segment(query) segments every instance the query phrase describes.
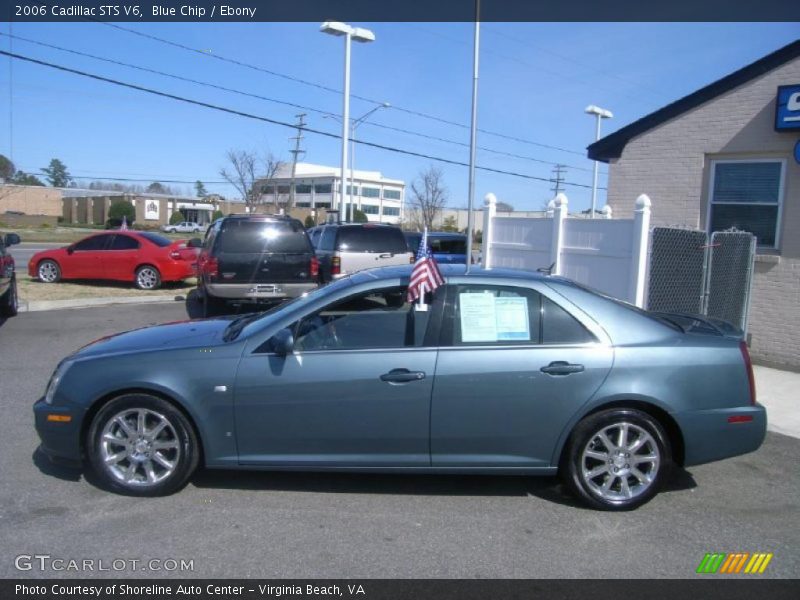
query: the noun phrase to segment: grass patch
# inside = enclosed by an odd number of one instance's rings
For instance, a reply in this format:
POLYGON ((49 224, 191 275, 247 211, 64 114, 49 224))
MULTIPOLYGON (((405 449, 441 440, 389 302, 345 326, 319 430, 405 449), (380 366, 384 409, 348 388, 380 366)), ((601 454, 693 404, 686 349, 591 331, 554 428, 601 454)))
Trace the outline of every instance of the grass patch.
MULTIPOLYGON (((67 244, 79 241, 91 235, 105 231, 104 229, 96 229, 69 227, 58 226, 53 228, 16 228, 2 227, 3 233, 7 233, 11 232, 16 233, 20 236, 22 242, 59 243, 67 244)), ((202 237, 202 234, 172 234, 158 231, 153 232, 173 240, 184 239, 189 239, 193 237, 202 237)))
POLYGON ((94 281, 74 280, 55 283, 43 283, 36 279, 17 273, 18 294, 21 300, 28 302, 56 300, 115 297, 135 297, 140 296, 144 299, 155 296, 162 297, 186 296, 197 285, 196 278, 190 278, 181 282, 174 282, 164 283, 160 289, 152 291, 147 291, 136 288, 132 282, 94 281))

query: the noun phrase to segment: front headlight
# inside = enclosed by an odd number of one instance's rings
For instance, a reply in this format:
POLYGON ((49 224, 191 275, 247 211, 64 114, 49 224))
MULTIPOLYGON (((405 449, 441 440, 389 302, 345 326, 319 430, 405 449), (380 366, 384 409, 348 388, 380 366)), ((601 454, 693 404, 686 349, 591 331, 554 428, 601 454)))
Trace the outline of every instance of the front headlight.
POLYGON ((54 395, 61 380, 68 370, 72 363, 71 361, 66 361, 62 361, 52 375, 48 384, 45 396, 45 402, 48 404, 52 404, 54 395))

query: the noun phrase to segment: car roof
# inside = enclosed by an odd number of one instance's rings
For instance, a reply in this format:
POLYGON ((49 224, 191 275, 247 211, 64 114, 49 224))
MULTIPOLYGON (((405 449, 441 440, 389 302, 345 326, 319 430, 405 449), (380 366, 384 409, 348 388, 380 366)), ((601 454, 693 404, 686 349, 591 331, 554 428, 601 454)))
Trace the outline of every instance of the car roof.
MULTIPOLYGON (((428 237, 447 238, 466 238, 466 234, 455 232, 428 232, 428 237)), ((423 235, 422 232, 413 232, 407 231, 403 233, 408 237, 420 237, 423 235)))
MULTIPOLYGON (((535 272, 513 269, 499 268, 485 269, 481 267, 472 266, 467 274, 465 264, 443 264, 438 266, 443 277, 467 277, 500 279, 545 280, 568 284, 570 280, 548 276, 535 272)), ((354 284, 383 279, 391 279, 409 277, 414 265, 391 266, 360 271, 350 276, 354 284)))

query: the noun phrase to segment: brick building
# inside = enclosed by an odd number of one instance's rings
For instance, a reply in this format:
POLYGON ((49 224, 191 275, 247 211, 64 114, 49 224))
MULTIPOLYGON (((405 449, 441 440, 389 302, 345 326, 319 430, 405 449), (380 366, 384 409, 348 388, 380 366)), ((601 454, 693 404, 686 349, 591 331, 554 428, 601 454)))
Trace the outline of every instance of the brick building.
POLYGON ((715 231, 733 226, 756 234, 758 241, 749 319, 752 355, 763 363, 800 368, 800 163, 800 40, 787 46, 627 126, 589 146, 589 158, 609 163, 608 203, 617 217, 631 217, 636 196, 644 192, 653 199, 652 226, 680 226, 715 231))

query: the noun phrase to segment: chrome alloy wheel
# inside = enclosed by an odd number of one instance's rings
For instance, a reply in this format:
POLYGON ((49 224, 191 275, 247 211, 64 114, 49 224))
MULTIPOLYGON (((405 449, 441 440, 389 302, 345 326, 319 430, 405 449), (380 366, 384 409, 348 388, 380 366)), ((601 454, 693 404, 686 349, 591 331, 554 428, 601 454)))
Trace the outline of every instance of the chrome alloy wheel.
POLYGON ((43 261, 38 268, 39 279, 44 282, 50 283, 55 282, 58 278, 59 274, 57 265, 51 261, 43 261))
POLYGON ((152 267, 142 267, 137 273, 137 285, 142 289, 153 289, 157 286, 159 278, 157 272, 152 267))
POLYGON ((653 436, 640 426, 625 421, 605 426, 594 434, 584 448, 581 457, 580 469, 581 477, 592 493, 609 502, 627 501, 642 495, 656 480, 661 461, 659 447, 653 436))
POLYGON ((100 439, 100 452, 103 464, 110 474, 118 480, 128 485, 144 487, 151 486, 165 480, 173 474, 179 462, 181 449, 179 439, 174 428, 165 416, 149 409, 138 408, 125 410, 116 414, 105 424, 100 439))

